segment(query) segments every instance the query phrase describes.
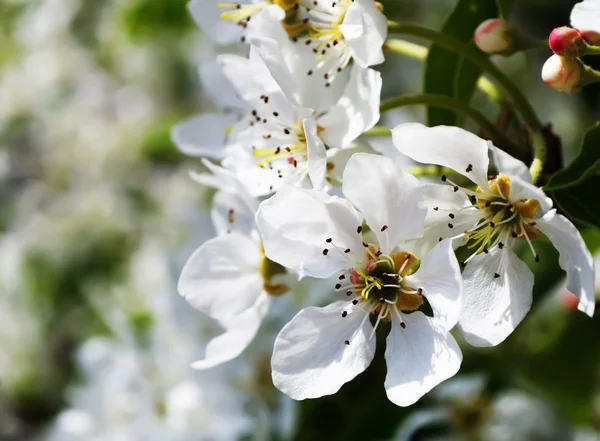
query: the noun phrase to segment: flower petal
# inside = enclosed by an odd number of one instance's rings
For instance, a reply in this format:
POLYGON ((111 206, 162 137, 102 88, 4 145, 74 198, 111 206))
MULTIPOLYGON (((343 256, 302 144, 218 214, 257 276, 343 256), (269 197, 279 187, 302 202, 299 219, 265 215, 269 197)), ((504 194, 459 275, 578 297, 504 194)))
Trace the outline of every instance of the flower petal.
POLYGON ((560 254, 559 264, 567 273, 567 289, 579 297, 578 309, 592 317, 595 309, 595 280, 593 259, 577 228, 567 219, 552 209, 548 214, 537 220, 536 227, 549 238, 560 254))
POLYGON ((406 325, 404 329, 400 326, 397 317, 392 316, 392 326, 388 336, 385 356, 387 367, 387 374, 385 382, 386 393, 390 401, 400 406, 408 406, 414 403, 426 393, 439 384, 457 373, 462 361, 462 353, 452 335, 435 328, 430 319, 420 312, 402 315, 403 320, 406 325))
POLYGON ((405 172, 392 160, 382 156, 363 153, 357 153, 349 160, 343 175, 343 191, 346 198, 358 208, 377 237, 384 253, 390 252, 403 240, 413 239, 422 235, 426 209, 422 199, 418 181, 415 177, 405 172))
POLYGON ((318 120, 320 126, 324 128, 322 138, 329 147, 345 147, 367 130, 371 128, 376 124, 380 117, 379 108, 382 82, 380 73, 372 69, 365 69, 354 65, 351 70, 350 80, 342 96, 334 106, 318 120))
POLYGON ((224 150, 227 140, 227 133, 229 128, 237 121, 236 115, 204 113, 193 117, 173 127, 171 134, 172 141, 181 152, 187 155, 194 156, 203 156, 218 160, 224 159, 224 150))
POLYGON ((357 64, 362 67, 366 67, 382 63, 385 59, 383 53, 382 47, 384 42, 387 37, 387 19, 377 8, 373 0, 355 0, 348 8, 343 21, 339 28, 349 46, 353 57, 357 64))
POLYGON ((244 233, 249 234, 256 229, 254 217, 255 213, 247 204, 239 194, 222 191, 218 191, 213 198, 211 213, 211 218, 217 234, 221 235, 230 233, 232 231, 238 231, 244 233))
POLYGON ((318 190, 323 190, 327 184, 325 180, 325 177, 327 165, 327 159, 325 146, 318 134, 317 125, 315 119, 311 117, 303 120, 304 133, 306 138, 308 174, 311 180, 313 187, 318 190))
POLYGON ((466 130, 457 127, 441 126, 429 128, 419 123, 407 123, 399 125, 392 130, 392 138, 397 149, 402 153, 420 163, 435 164, 447 167, 468 178, 483 188, 487 188, 488 182, 487 175, 489 163, 487 142, 466 130))
POLYGON ((260 251, 257 244, 251 238, 236 232, 227 235, 216 237, 206 242, 194 252, 183 268, 178 284, 178 291, 193 307, 215 319, 222 321, 229 320, 252 306, 262 291, 263 282, 259 272, 260 251))
POLYGON ((459 265, 453 250, 451 240, 443 240, 422 258, 420 267, 416 273, 405 278, 406 283, 416 289, 421 288, 424 295, 430 303, 434 312, 433 321, 443 330, 448 332, 457 324, 462 305, 463 282, 459 265))
POLYGON ((210 368, 233 359, 241 354, 254 338, 269 308, 270 298, 264 291, 256 300, 255 304, 250 307, 231 319, 230 326, 225 325, 225 332, 212 339, 206 346, 204 358, 192 363, 191 367, 195 369, 201 370, 210 368))
POLYGON ((244 109, 244 103, 237 95, 235 90, 227 77, 223 74, 222 67, 216 58, 203 59, 198 67, 198 73, 203 93, 207 95, 221 110, 230 109, 244 109))
POLYGON ((600 6, 597 0, 585 0, 578 3, 572 9, 570 20, 573 27, 581 32, 594 32, 600 34, 600 6))
POLYGON ((243 28, 228 20, 221 19, 221 15, 224 11, 216 6, 221 0, 191 0, 188 4, 188 10, 195 21, 202 31, 217 43, 222 44, 228 44, 240 41, 243 32, 243 28))
MULTIPOLYGON (((477 208, 473 207, 471 203, 465 193, 460 191, 455 192, 451 186, 426 183, 421 186, 422 195, 427 209, 423 236, 406 245, 408 250, 419 256, 425 254, 439 243, 440 239, 454 238, 475 226, 481 218, 481 214, 477 208)), ((463 242, 457 238, 454 242, 455 248, 463 242)))
POLYGON ((540 203, 540 207, 538 213, 544 214, 552 208, 553 204, 552 200, 546 196, 542 189, 515 176, 510 176, 510 191, 509 200, 515 201, 525 199, 535 199, 540 203))
POLYGON ((372 328, 367 315, 359 307, 354 308, 347 302, 339 301, 322 308, 309 307, 302 310, 281 330, 275 342, 272 359, 273 384, 282 392, 296 400, 319 397, 336 393, 342 385, 351 380, 366 369, 371 362, 375 352, 375 339, 369 339, 372 328), (342 318, 342 311, 347 311, 347 315, 342 318))
POLYGON ((281 188, 273 197, 261 203, 256 218, 257 224, 261 233, 266 256, 272 260, 303 275, 321 278, 326 278, 343 268, 350 266, 352 259, 362 259, 364 253, 360 234, 357 234, 357 227, 362 224, 362 217, 348 201, 318 191, 302 189, 287 185, 281 188), (330 244, 326 239, 333 239, 330 244), (343 253, 347 249, 351 250, 347 253, 343 253))
POLYGON ((496 147, 491 142, 487 142, 493 158, 494 163, 499 172, 507 175, 511 177, 515 176, 519 178, 523 181, 532 184, 531 173, 530 175, 529 169, 526 164, 507 153, 496 147))
POLYGON ((463 308, 458 325, 467 342, 475 346, 494 346, 505 340, 512 332, 525 316, 531 307, 534 278, 533 274, 526 264, 510 249, 494 247, 488 254, 481 254, 476 256, 468 262, 463 272, 464 286, 463 308))
POLYGON ((358 140, 344 148, 331 148, 327 150, 327 161, 329 170, 327 172, 327 177, 341 183, 343 178, 343 173, 346 167, 347 163, 354 154, 359 153, 379 154, 369 144, 361 140, 358 140))

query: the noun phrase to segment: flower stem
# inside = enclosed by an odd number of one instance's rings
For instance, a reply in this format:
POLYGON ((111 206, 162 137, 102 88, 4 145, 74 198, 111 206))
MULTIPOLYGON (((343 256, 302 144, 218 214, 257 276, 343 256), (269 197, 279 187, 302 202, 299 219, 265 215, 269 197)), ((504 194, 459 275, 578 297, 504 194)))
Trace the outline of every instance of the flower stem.
POLYGON ((388 21, 388 29, 394 33, 410 35, 427 39, 434 43, 456 52, 462 55, 478 66, 502 87, 509 95, 514 106, 524 118, 525 122, 529 124, 537 131, 541 131, 543 126, 529 102, 523 94, 508 76, 507 76, 491 62, 487 56, 475 48, 465 44, 451 36, 417 25, 388 21))
POLYGON ((545 161, 546 157, 546 147, 545 140, 541 132, 535 131, 531 133, 534 154, 534 158, 531 165, 529 170, 532 178, 532 182, 536 184, 542 174, 545 161))
POLYGON ((391 136, 391 129, 386 127, 380 126, 375 126, 363 133, 364 136, 378 137, 382 137, 391 136))
MULTIPOLYGON (((391 51, 401 55, 403 55, 420 60, 425 60, 429 50, 424 46, 400 39, 388 39, 383 47, 391 51)), ((489 81, 486 77, 481 76, 476 83, 479 90, 486 94, 495 101, 499 101, 501 99, 501 95, 493 83, 489 81)))
POLYGON ((504 150, 513 155, 520 156, 520 149, 515 143, 502 132, 480 112, 462 101, 454 98, 443 95, 429 94, 421 95, 399 96, 382 101, 380 107, 380 111, 383 112, 396 108, 409 105, 416 105, 423 104, 453 110, 461 113, 481 127, 485 131, 502 146, 504 150))

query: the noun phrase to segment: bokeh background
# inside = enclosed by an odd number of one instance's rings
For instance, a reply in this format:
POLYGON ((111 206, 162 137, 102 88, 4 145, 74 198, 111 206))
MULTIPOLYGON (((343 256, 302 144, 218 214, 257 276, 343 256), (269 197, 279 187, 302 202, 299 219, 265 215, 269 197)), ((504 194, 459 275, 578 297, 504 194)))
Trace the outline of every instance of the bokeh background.
MULTIPOLYGON (((212 193, 189 179, 189 170, 201 170, 200 160, 183 157, 172 145, 169 132, 174 123, 199 112, 213 109, 209 91, 198 80, 197 67, 222 52, 244 53, 241 47, 215 47, 196 27, 186 12, 187 0, 0 0, 0 378, 0 440, 100 441, 159 440, 470 440, 595 441, 600 427, 600 317, 591 319, 576 311, 571 297, 562 288, 564 274, 557 265, 557 254, 549 243, 540 240, 541 264, 530 264, 536 275, 534 308, 524 322, 499 348, 478 349, 465 346, 462 372, 408 409, 399 408, 387 401, 383 387, 385 368, 380 347, 372 366, 333 396, 294 404, 276 391, 270 381, 269 352, 282 319, 269 318, 257 340, 239 360, 203 373, 188 368, 217 330, 212 322, 189 309, 174 289, 183 263, 195 248, 214 234, 208 212, 212 193)), ((551 123, 563 142, 565 161, 574 157, 585 129, 600 118, 600 88, 589 87, 571 97, 543 86, 539 72, 550 51, 539 51, 497 60, 528 95, 543 120, 551 123)), ((554 27, 567 24, 572 0, 519 0, 513 18, 520 29, 544 39, 554 27)), ((384 76, 384 97, 420 91, 423 63, 391 54, 380 68, 384 76)), ((383 2, 389 17, 439 27, 452 5, 450 0, 390 0, 383 2)), ((314 287, 309 285, 279 307, 286 314, 303 303, 314 287)), ((423 109, 413 108, 395 112, 386 121, 423 120, 423 109)), ((600 233, 581 225, 590 249, 600 251, 600 233)), ((485 98, 477 95, 473 104, 487 112, 493 112, 485 98)))

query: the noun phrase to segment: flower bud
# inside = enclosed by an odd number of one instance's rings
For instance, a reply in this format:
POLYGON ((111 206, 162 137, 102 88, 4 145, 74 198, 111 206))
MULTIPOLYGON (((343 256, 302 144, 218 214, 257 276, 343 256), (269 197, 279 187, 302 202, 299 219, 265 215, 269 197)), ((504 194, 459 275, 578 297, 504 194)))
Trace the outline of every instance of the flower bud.
POLYGON ((558 91, 568 93, 576 91, 582 86, 585 69, 583 63, 578 59, 567 59, 555 54, 546 61, 542 69, 542 78, 545 83, 558 91))
POLYGON ((491 54, 501 54, 509 52, 513 49, 513 34, 515 30, 511 24, 507 20, 496 18, 498 19, 489 19, 481 23, 476 30, 474 35, 474 39, 478 47, 484 52, 491 54))
POLYGON ((587 44, 581 34, 575 29, 564 26, 563 27, 555 28, 551 33, 549 37, 549 45, 555 54, 565 58, 576 58, 585 54, 587 46, 587 44))

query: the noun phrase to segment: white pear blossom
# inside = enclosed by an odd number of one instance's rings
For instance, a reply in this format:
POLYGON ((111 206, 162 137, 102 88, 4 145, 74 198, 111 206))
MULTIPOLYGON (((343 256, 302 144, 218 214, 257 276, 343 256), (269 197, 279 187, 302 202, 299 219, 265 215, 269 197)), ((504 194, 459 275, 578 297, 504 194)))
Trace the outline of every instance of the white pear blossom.
POLYGON ((592 44, 600 44, 600 0, 584 0, 584 1, 577 3, 573 8, 570 19, 573 27, 578 30, 587 41, 592 44))
POLYGON ((459 268, 449 241, 444 241, 420 259, 404 244, 421 236, 426 212, 415 177, 403 172, 391 159, 359 152, 349 160, 343 176, 344 199, 313 190, 284 186, 271 198, 261 204, 257 216, 266 254, 269 258, 305 276, 327 278, 338 272, 335 290, 351 299, 336 301, 325 307, 309 307, 302 310, 284 327, 276 339, 272 361, 273 380, 276 387, 294 399, 314 398, 335 393, 370 364, 375 352, 374 331, 382 321, 391 322, 391 330, 387 340, 386 358, 388 370, 385 386, 389 399, 400 406, 410 405, 435 386, 456 373, 462 360, 461 351, 448 331, 457 323, 462 285, 459 268), (376 318, 375 327, 368 321, 372 313, 376 318))
POLYGON ((196 180, 220 188, 214 197, 211 215, 218 236, 207 241, 192 254, 183 268, 178 285, 178 290, 191 306, 218 321, 225 332, 209 342, 203 359, 195 361, 192 366, 197 369, 206 369, 230 360, 240 355, 255 337, 262 322, 268 311, 271 300, 270 295, 279 295, 287 292, 289 286, 271 280, 274 275, 284 273, 284 269, 265 258, 260 239, 254 223, 254 215, 258 202, 245 192, 243 186, 231 172, 205 161, 205 165, 213 172, 211 179, 205 175, 196 175, 196 180))
POLYGON ((355 139, 379 120, 379 98, 381 87, 381 75, 374 70, 357 68, 352 70, 347 82, 339 80, 329 89, 319 85, 323 93, 315 93, 310 82, 292 74, 295 61, 288 61, 273 45, 274 40, 264 39, 260 52, 252 51, 249 59, 233 55, 223 55, 218 58, 223 71, 244 103, 244 111, 233 115, 200 115, 174 128, 173 139, 182 151, 223 158, 223 165, 234 172, 254 196, 266 195, 276 191, 284 182, 323 189, 327 186, 328 172, 339 161, 334 158, 340 148, 366 149, 365 145, 354 143, 355 139), (277 83, 271 76, 276 69, 277 83), (264 62, 265 57, 269 60, 269 70, 264 62))
POLYGON ((436 164, 450 169, 472 181, 477 188, 472 190, 459 186, 444 175, 442 179, 446 185, 426 184, 423 189, 429 212, 426 220, 425 235, 431 239, 430 248, 437 239, 460 238, 472 254, 467 258, 463 274, 465 285, 464 307, 458 325, 469 343, 479 346, 495 345, 503 341, 523 319, 531 306, 534 277, 527 265, 515 254, 514 249, 518 242, 524 242, 530 247, 536 261, 541 260, 532 242, 545 234, 560 253, 559 264, 567 272, 567 288, 578 296, 580 310, 591 316, 594 312, 594 271, 592 257, 575 226, 552 208, 552 202, 541 189, 533 185, 526 165, 477 136, 460 128, 443 126, 428 128, 420 124, 411 123, 397 126, 392 132, 394 143, 400 152, 421 163, 436 164), (489 156, 491 152, 498 174, 488 179, 489 156))
POLYGON ((384 59, 382 47, 387 36, 387 20, 373 0, 249 0, 238 3, 224 3, 217 0, 192 0, 187 7, 201 28, 214 40, 220 43, 230 43, 236 41, 246 42, 250 37, 278 31, 293 41, 299 41, 310 48, 313 58, 318 59, 320 66, 327 66, 327 71, 333 76, 340 72, 353 61, 362 67, 366 67, 382 63, 384 59), (263 20, 266 15, 270 15, 271 20, 263 20))

